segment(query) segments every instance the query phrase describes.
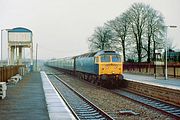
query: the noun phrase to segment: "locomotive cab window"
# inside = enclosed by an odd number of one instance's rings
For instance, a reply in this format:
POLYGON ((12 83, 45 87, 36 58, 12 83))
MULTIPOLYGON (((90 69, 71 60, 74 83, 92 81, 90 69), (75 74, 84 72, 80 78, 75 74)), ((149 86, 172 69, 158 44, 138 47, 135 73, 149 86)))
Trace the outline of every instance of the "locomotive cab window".
POLYGON ((101 62, 110 62, 110 56, 108 55, 101 55, 101 62))
POLYGON ((112 55, 112 62, 121 62, 121 56, 117 55, 112 55))

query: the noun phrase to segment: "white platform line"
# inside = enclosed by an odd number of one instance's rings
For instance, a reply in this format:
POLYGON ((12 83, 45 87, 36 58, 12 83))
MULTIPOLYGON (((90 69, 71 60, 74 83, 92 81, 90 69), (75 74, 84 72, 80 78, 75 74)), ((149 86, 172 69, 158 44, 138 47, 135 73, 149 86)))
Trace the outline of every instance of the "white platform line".
POLYGON ((43 85, 43 87, 45 95, 47 106, 48 111, 50 120, 61 120, 65 119, 72 120, 76 120, 72 113, 68 108, 63 100, 55 89, 51 82, 50 81, 48 77, 44 71, 42 71, 40 72, 43 85))

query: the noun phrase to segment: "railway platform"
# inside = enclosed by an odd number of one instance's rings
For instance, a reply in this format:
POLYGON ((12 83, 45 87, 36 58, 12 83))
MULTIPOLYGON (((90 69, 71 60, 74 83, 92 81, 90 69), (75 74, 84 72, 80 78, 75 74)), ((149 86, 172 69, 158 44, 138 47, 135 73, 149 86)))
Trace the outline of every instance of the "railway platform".
POLYGON ((50 120, 76 120, 76 119, 73 114, 69 109, 63 100, 57 92, 51 83, 49 79, 44 71, 42 71, 40 72, 43 84, 43 88, 45 93, 46 103, 47 103, 47 107, 49 114, 50 120))
POLYGON ((65 116, 71 112, 69 112, 67 107, 61 98, 55 93, 55 89, 50 85, 49 86, 50 83, 46 77, 41 74, 43 73, 37 72, 33 72, 24 76, 23 79, 16 84, 12 84, 7 86, 8 87, 7 91, 7 95, 4 99, 0 99, 0 120, 47 120, 68 119, 69 117, 70 116, 65 116))
POLYGON ((46 104, 43 88, 40 74, 37 72, 32 72, 34 73, 30 73, 24 76, 23 80, 20 81, 16 84, 11 84, 6 87, 8 87, 7 91, 7 95, 4 99, 0 100, 0 120, 21 120, 25 119, 32 120, 38 119, 39 120, 49 120, 49 117, 46 104))
POLYGON ((156 77, 156 78, 153 76, 149 76, 136 74, 124 73, 124 79, 128 80, 129 81, 133 81, 143 83, 152 85, 157 86, 158 86, 171 89, 180 90, 180 79, 174 78, 168 78, 166 81, 164 77, 156 77))

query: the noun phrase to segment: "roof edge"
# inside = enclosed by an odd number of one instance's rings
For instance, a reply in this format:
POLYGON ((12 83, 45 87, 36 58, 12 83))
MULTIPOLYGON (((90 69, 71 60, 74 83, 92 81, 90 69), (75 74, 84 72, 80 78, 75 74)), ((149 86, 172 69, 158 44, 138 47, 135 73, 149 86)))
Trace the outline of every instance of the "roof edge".
POLYGON ((26 28, 22 27, 18 27, 8 30, 8 32, 31 32, 32 34, 32 31, 26 28))

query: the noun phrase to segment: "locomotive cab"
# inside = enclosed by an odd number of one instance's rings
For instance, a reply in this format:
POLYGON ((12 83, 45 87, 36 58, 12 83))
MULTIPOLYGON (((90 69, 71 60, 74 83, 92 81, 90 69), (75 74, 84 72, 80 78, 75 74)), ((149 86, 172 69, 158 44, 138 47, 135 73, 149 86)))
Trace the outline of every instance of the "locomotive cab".
POLYGON ((99 65, 98 66, 98 74, 101 78, 103 80, 109 79, 122 80, 123 78, 123 69, 122 65, 123 67, 122 55, 121 55, 118 53, 114 51, 103 51, 96 56, 95 57, 95 64, 99 65))

